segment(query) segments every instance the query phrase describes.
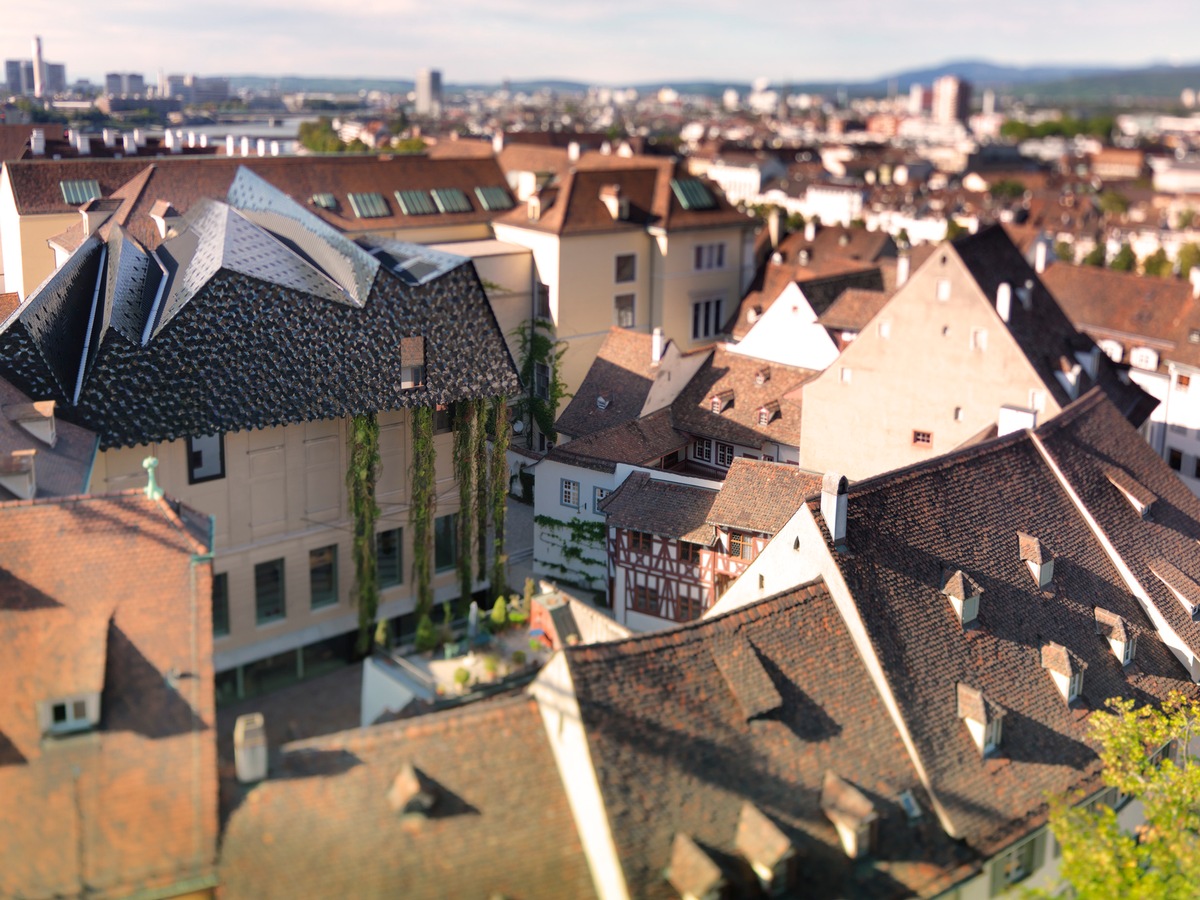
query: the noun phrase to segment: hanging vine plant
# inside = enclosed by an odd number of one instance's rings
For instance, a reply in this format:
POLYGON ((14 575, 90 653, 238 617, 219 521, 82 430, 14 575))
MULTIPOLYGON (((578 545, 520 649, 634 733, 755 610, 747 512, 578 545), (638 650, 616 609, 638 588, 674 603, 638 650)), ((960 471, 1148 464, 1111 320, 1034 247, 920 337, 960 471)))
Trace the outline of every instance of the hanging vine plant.
POLYGON ((428 407, 418 407, 412 411, 412 445, 413 455, 411 471, 410 506, 410 526, 413 537, 413 577, 416 588, 416 608, 417 618, 430 613, 433 605, 433 596, 431 580, 431 561, 433 550, 433 517, 436 498, 435 489, 435 450, 433 440, 434 409, 428 407))
POLYGON ((495 439, 493 444, 490 471, 491 510, 493 533, 493 555, 490 585, 490 596, 500 596, 507 593, 507 558, 504 552, 508 486, 508 474, 507 453, 509 442, 509 428, 507 424, 507 397, 497 395, 492 402, 492 414, 495 425, 495 439))
MULTIPOLYGON (((557 437, 555 425, 559 403, 571 396, 560 378, 561 362, 568 346, 553 336, 551 322, 543 319, 534 319, 527 325, 522 325, 516 331, 519 373, 525 392, 515 403, 515 413, 518 418, 533 425, 552 443, 557 437)), ((526 446, 532 448, 533 428, 529 427, 525 435, 526 446)))
POLYGON ((488 501, 489 493, 489 463, 487 447, 487 438, 488 402, 486 398, 476 398, 472 403, 472 418, 475 424, 472 434, 472 451, 476 493, 474 508, 476 519, 476 580, 483 581, 487 575, 487 540, 490 510, 488 501))
POLYGON ((359 612, 358 652, 364 653, 369 649, 379 598, 375 527, 379 511, 375 498, 375 488, 379 462, 379 426, 374 412, 353 417, 350 424, 347 481, 353 535, 352 550, 354 569, 354 581, 352 595, 359 612))
POLYGON ((457 401, 454 408, 453 461, 454 474, 458 485, 460 505, 457 520, 457 570, 459 581, 461 604, 468 604, 473 593, 473 575, 475 559, 473 551, 474 530, 476 522, 475 507, 475 477, 474 434, 478 426, 474 414, 474 403, 469 400, 457 401))

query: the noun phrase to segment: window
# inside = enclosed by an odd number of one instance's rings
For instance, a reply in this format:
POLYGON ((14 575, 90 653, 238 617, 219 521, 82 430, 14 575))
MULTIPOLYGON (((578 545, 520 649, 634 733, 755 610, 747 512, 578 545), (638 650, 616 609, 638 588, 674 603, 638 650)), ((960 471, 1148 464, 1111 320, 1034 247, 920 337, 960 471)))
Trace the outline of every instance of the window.
POLYGON ((311 594, 310 601, 312 610, 336 604, 338 600, 337 569, 337 545, 326 546, 309 552, 310 588, 311 594))
POLYGON ((1069 678, 1067 697, 1068 703, 1079 697, 1082 689, 1083 671, 1077 671, 1069 678))
POLYGON ((685 622, 698 620, 704 612, 703 601, 699 598, 680 594, 676 600, 674 621, 685 622))
POLYGON ((213 633, 214 637, 220 637, 227 636, 230 632, 228 596, 228 578, 227 573, 213 574, 212 589, 212 613, 213 633))
POLYGON ((539 282, 535 286, 535 300, 536 316, 541 319, 547 320, 551 320, 550 297, 549 286, 543 283, 539 282))
POLYGON ((561 479, 560 486, 560 501, 561 505, 579 509, 580 485, 578 481, 567 479, 561 479))
POLYGON ((749 536, 738 532, 730 532, 729 537, 729 551, 728 555, 733 558, 738 558, 749 559, 752 553, 752 542, 749 536))
POLYGON ((80 179, 78 180, 66 180, 60 181, 60 188, 65 203, 74 206, 85 204, 91 200, 100 198, 102 195, 97 179, 80 179))
POLYGON ((188 437, 187 444, 189 467, 189 485, 223 478, 225 473, 223 434, 188 437))
POLYGON ((730 467, 734 458, 734 446, 719 442, 716 444, 717 464, 723 467, 730 467))
POLYGON ((936 296, 939 301, 947 301, 950 299, 951 289, 950 281, 943 279, 938 279, 936 286, 936 296))
POLYGON ((402 535, 402 527, 376 533, 376 550, 377 574, 380 589, 401 584, 403 580, 402 535))
POLYGON ((1176 377, 1175 386, 1176 390, 1183 392, 1187 391, 1190 385, 1190 376, 1184 375, 1179 375, 1176 377))
POLYGON ((630 549, 639 552, 651 552, 653 548, 653 535, 649 533, 636 531, 628 531, 630 549))
POLYGON ((633 282, 636 278, 636 254, 623 254, 617 256, 615 260, 615 281, 618 283, 633 282))
POLYGON ((713 337, 718 334, 722 326, 722 308, 723 302, 721 298, 713 298, 693 303, 692 341, 713 337))
POLYGON ((505 188, 496 186, 475 187, 474 192, 480 203, 486 211, 498 211, 512 208, 514 204, 511 197, 505 188))
POLYGON ((673 194, 684 210, 703 210, 716 208, 717 203, 715 198, 704 183, 696 178, 683 178, 681 179, 672 179, 670 183, 673 194))
POLYGON ((914 430, 912 434, 912 443, 917 446, 926 447, 930 447, 932 443, 932 434, 926 431, 914 430))
POLYGON ((987 350, 987 339, 988 335, 986 329, 978 328, 973 328, 971 331, 970 346, 972 350, 981 352, 987 350))
POLYGON ((679 558, 681 562, 697 565, 700 563, 700 546, 692 543, 680 541, 678 544, 679 558))
POLYGON ((434 522, 434 536, 435 550, 434 557, 435 571, 440 572, 454 569, 457 564, 457 513, 452 513, 447 515, 436 518, 434 522))
POLYGON ((632 590, 632 600, 631 605, 633 610, 654 615, 659 615, 659 599, 657 586, 635 586, 632 590))
POLYGON ((1127 641, 1122 644, 1122 654, 1121 659, 1122 665, 1127 665, 1132 662, 1136 651, 1136 633, 1127 641))
POLYGON ((382 194, 375 192, 368 193, 350 193, 346 195, 354 214, 358 218, 370 218, 385 217, 389 215, 390 211, 386 201, 382 194))
POLYGON ((88 710, 87 700, 79 697, 65 698, 50 703, 50 714, 47 731, 57 733, 68 733, 87 729, 94 724, 88 710))
POLYGON ((693 444, 693 458, 706 462, 711 462, 712 458, 712 442, 708 439, 696 439, 693 444))
POLYGON ((630 328, 634 327, 635 321, 635 294, 622 294, 616 296, 614 303, 615 320, 618 327, 626 328, 630 328))
POLYGON ((594 487, 593 496, 593 512, 599 512, 601 502, 612 493, 610 489, 597 486, 598 487, 594 487))
POLYGON ((840 383, 844 384, 848 384, 852 383, 852 369, 849 367, 840 367, 839 376, 840 383))
POLYGON ((534 396, 543 400, 548 400, 550 396, 550 386, 551 374, 550 365, 543 363, 535 362, 534 367, 534 396))
POLYGON ((395 190, 394 195, 404 215, 412 216, 427 215, 434 214, 437 210, 429 193, 423 190, 395 190))
POLYGON ((256 624, 263 625, 281 620, 286 617, 284 570, 284 559, 277 559, 255 565, 255 584, 256 624))
POLYGON ((697 244, 694 249, 694 267, 696 271, 722 269, 725 264, 725 244, 721 243, 697 244))
POLYGON ((1130 365, 1135 368, 1149 370, 1153 370, 1157 369, 1159 361, 1159 356, 1157 352, 1152 349, 1144 347, 1137 347, 1132 350, 1130 354, 1130 365))
POLYGON ((998 857, 996 864, 1000 874, 1000 882, 1002 886, 1008 886, 1018 883, 1030 875, 1034 867, 1034 860, 1035 838, 1027 840, 998 857))
POLYGON ((338 203, 334 194, 326 192, 320 192, 312 194, 310 201, 313 205, 326 210, 333 210, 337 208, 338 203))
POLYGON ((995 717, 986 723, 984 734, 984 754, 990 753, 997 749, 1000 745, 1002 733, 1002 718, 995 717))
POLYGON ((882 339, 889 339, 891 331, 890 326, 891 325, 890 321, 880 321, 877 326, 877 330, 878 336, 882 339))
POLYGON ((1193 461, 1193 477, 1200 478, 1200 457, 1196 457, 1193 461))
POLYGON ((401 389, 410 389, 422 386, 425 380, 425 367, 422 365, 404 366, 401 369, 401 389))
POLYGON ((960 422, 964 421, 965 417, 963 408, 960 406, 954 408, 954 419, 956 422, 960 422))
POLYGON ((452 432, 454 426, 452 408, 448 405, 438 405, 435 409, 433 420, 433 432, 435 435, 448 433, 452 432))
POLYGON ((464 192, 457 188, 437 188, 431 190, 432 197, 440 212, 445 213, 459 213, 472 211, 472 207, 464 192))
POLYGON ((1173 448, 1168 448, 1168 463, 1171 468, 1177 471, 1181 471, 1183 463, 1183 456, 1181 451, 1173 448))

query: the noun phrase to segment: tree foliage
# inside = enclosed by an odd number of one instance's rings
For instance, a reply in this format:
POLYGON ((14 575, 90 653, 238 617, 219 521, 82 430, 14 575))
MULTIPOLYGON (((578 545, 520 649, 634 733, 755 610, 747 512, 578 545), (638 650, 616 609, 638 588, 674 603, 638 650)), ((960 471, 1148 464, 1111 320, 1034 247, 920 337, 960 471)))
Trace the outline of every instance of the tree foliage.
POLYGON ((1164 249, 1160 248, 1145 258, 1143 262, 1143 271, 1146 276, 1167 277, 1171 275, 1173 267, 1164 249))
POLYGON ((1141 900, 1194 897, 1200 881, 1200 769, 1185 751, 1200 725, 1200 703, 1174 691, 1160 709, 1150 706, 1135 707, 1134 700, 1110 699, 1110 712, 1098 712, 1092 718, 1092 731, 1100 746, 1104 783, 1122 794, 1136 796, 1144 808, 1145 821, 1132 833, 1121 830, 1113 807, 1103 803, 1080 805, 1082 797, 1060 798, 1051 803, 1050 826, 1062 848, 1061 876, 1079 900, 1106 900, 1117 897, 1141 900))
POLYGON ((410 525, 413 537, 413 570, 416 589, 416 610, 418 617, 430 614, 433 604, 431 561, 433 552, 433 519, 436 500, 435 485, 435 451, 433 439, 434 410, 429 407, 417 407, 412 414, 412 460, 410 494, 410 525))
POLYGON ((359 652, 369 649, 373 623, 378 609, 379 593, 376 548, 375 525, 379 511, 374 495, 379 462, 379 426, 374 413, 352 417, 350 422, 349 461, 347 472, 347 485, 352 523, 352 554, 354 569, 353 593, 359 612, 359 652))
POLYGON ((507 557, 504 551, 509 472, 507 458, 509 442, 509 428, 507 422, 507 400, 503 395, 493 398, 492 419, 494 426, 494 437, 489 478, 492 521, 493 547, 490 587, 492 595, 499 595, 507 592, 507 557))
POLYGON ((1059 119, 1043 121, 1035 125, 1015 120, 1006 121, 1001 127, 1001 135, 1017 141, 1048 137, 1071 137, 1086 135, 1106 139, 1110 138, 1115 122, 1114 117, 1109 115, 1098 115, 1087 118, 1076 118, 1068 116, 1059 119))
POLYGON ((988 191, 994 198, 1003 199, 1016 199, 1023 196, 1026 189, 1024 184, 1016 179, 1002 178, 990 186, 988 191))
POLYGON ((1081 262, 1082 265, 1097 267, 1103 267, 1106 260, 1106 249, 1104 243, 1097 243, 1083 258, 1081 262))
MULTIPOLYGON (((557 439, 555 424, 559 403, 571 396, 559 376, 562 360, 567 348, 565 343, 556 340, 553 335, 551 322, 539 318, 520 326, 515 332, 517 337, 519 374, 526 392, 516 403, 516 417, 534 424, 549 442, 557 439), (539 377, 539 373, 545 373, 544 380, 539 377)), ((533 428, 529 428, 526 435, 527 445, 532 447, 533 428)))
POLYGON ((1097 203, 1101 211, 1110 215, 1122 215, 1128 211, 1130 205, 1129 201, 1124 195, 1112 190, 1107 190, 1100 193, 1097 198, 1097 203))
POLYGON ((1188 278, 1193 267, 1200 264, 1200 246, 1195 243, 1188 243, 1179 248, 1177 259, 1179 266, 1179 275, 1183 278, 1188 278))
POLYGON ((1137 266, 1137 259, 1132 249, 1128 243, 1124 243, 1113 258, 1110 264, 1110 268, 1115 271, 1130 272, 1134 271, 1137 266))

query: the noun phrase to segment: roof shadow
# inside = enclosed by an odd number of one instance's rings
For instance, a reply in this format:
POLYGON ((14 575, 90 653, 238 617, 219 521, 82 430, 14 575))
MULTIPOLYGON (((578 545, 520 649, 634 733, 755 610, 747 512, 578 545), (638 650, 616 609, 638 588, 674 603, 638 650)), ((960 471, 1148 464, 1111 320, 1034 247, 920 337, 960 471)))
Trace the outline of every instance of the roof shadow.
POLYGON ((62 607, 61 603, 0 565, 0 611, 29 611, 62 607))
POLYGON ((102 726, 104 730, 134 732, 151 739, 160 739, 208 729, 209 725, 200 718, 180 693, 181 688, 193 689, 200 684, 193 673, 184 673, 177 678, 180 690, 171 684, 167 674, 158 670, 141 652, 115 623, 109 622, 105 685, 102 697, 102 726))
POLYGON ((0 767, 8 765, 20 765, 28 762, 24 756, 4 733, 0 731, 0 767))

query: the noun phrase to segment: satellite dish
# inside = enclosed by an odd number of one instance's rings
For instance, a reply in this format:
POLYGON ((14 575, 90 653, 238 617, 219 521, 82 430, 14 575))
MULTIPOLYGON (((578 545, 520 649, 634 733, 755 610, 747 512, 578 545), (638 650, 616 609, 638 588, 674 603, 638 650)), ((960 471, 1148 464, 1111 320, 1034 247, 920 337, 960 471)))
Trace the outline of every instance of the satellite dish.
POLYGON ((524 422, 521 420, 517 420, 512 423, 512 429, 515 434, 522 434, 525 428, 524 422))

